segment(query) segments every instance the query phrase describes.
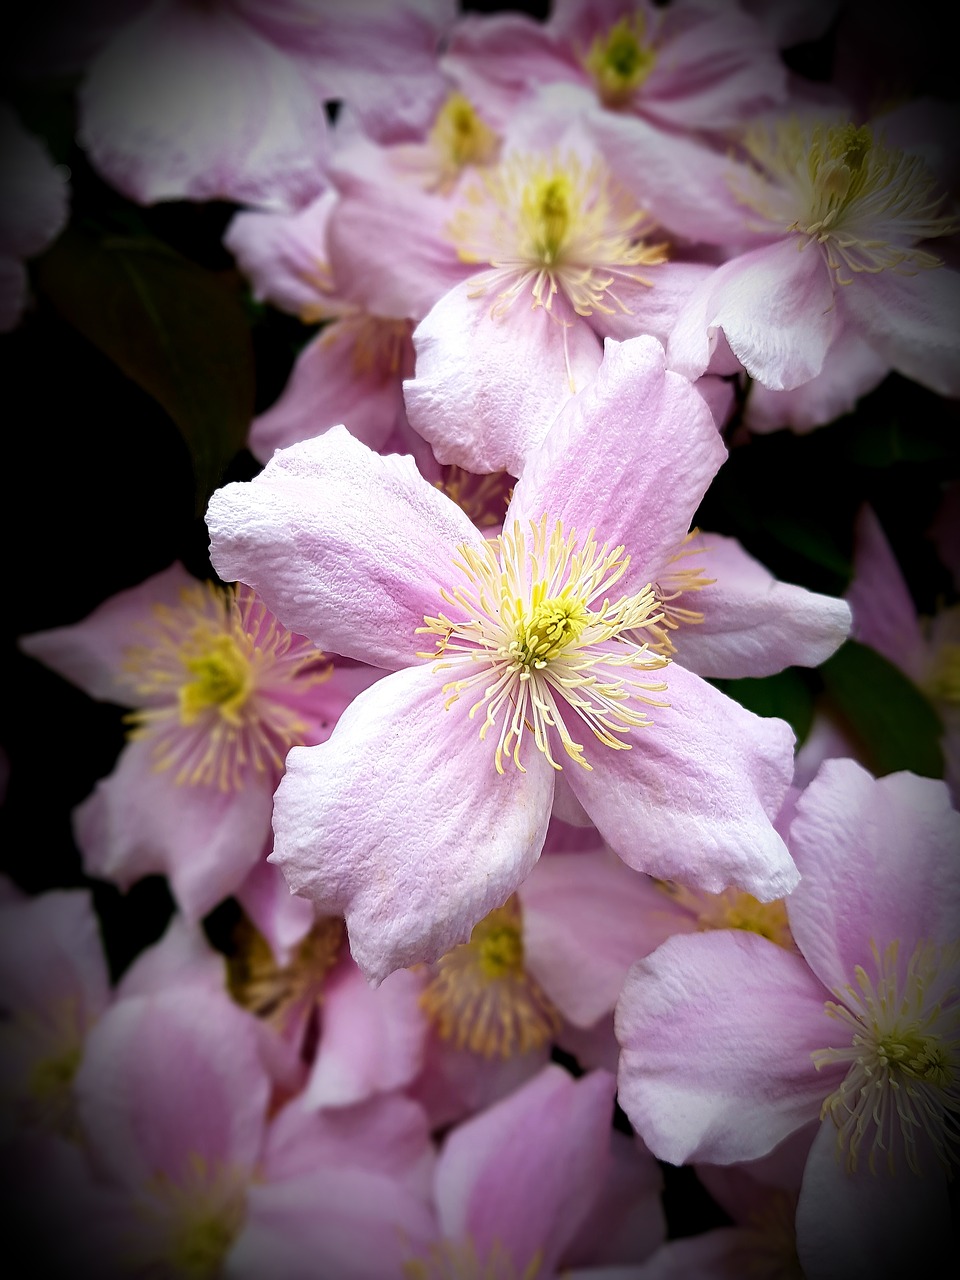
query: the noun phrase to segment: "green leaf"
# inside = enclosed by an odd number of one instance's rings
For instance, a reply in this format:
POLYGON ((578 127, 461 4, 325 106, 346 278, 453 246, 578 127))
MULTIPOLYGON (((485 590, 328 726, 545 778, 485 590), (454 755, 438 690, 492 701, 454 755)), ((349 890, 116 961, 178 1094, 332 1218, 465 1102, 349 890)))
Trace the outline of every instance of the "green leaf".
POLYGON ((59 313, 167 411, 190 450, 195 480, 195 508, 198 516, 204 513, 209 496, 221 482, 227 466, 245 444, 254 409, 254 363, 252 342, 241 282, 234 273, 215 273, 187 259, 160 241, 115 237, 95 238, 69 227, 34 265, 35 283, 59 313))
POLYGON ((783 719, 792 726, 799 744, 807 737, 813 718, 813 692, 803 674, 796 668, 790 668, 769 677, 719 680, 712 681, 726 694, 757 715, 783 719))
POLYGON ((913 682, 876 650, 849 639, 819 670, 826 692, 849 722, 870 757, 868 764, 877 776, 903 770, 930 777, 943 777, 944 761, 940 742, 943 726, 933 707, 913 682))

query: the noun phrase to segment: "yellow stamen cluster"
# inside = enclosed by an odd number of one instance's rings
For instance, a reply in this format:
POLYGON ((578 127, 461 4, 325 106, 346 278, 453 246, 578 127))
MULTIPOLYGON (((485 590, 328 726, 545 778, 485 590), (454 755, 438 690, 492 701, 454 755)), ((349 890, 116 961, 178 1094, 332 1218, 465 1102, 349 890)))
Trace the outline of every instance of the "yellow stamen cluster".
POLYGON ((810 123, 794 117, 747 130, 743 144, 759 166, 747 188, 737 190, 737 198, 789 232, 796 232, 818 244, 839 285, 850 284, 856 274, 893 270, 908 274, 941 264, 938 256, 915 247, 917 242, 955 231, 955 220, 942 215, 944 197, 922 158, 887 147, 866 125, 810 123))
POLYGON ((548 1043, 560 1028, 560 1016, 537 982, 525 971, 522 920, 519 904, 515 896, 476 925, 468 942, 452 949, 433 966, 431 979, 421 996, 421 1004, 440 1036, 460 1048, 488 1057, 521 1054, 548 1043))
POLYGON ((246 1192, 251 1179, 250 1171, 218 1164, 211 1167, 201 1155, 193 1154, 178 1180, 163 1174, 155 1177, 136 1204, 137 1217, 151 1225, 152 1230, 145 1232, 132 1229, 129 1259, 132 1268, 163 1266, 163 1273, 181 1277, 185 1280, 212 1280, 219 1275, 225 1256, 243 1226, 246 1214, 246 1192), (157 1241, 157 1252, 147 1257, 147 1239, 157 1241))
POLYGON ((595 82, 600 99, 609 109, 624 106, 650 75, 656 62, 656 53, 648 40, 644 15, 637 13, 620 19, 606 34, 596 37, 583 61, 584 66, 595 82))
POLYGON ((326 917, 319 919, 297 946, 287 965, 279 964, 265 939, 244 916, 235 932, 233 949, 227 963, 228 988, 234 1000, 255 1015, 280 1027, 296 1008, 321 999, 323 982, 339 957, 344 936, 344 923, 340 917, 326 917))
POLYGON ((282 771, 287 749, 304 741, 309 726, 295 709, 296 695, 329 678, 333 668, 310 642, 283 629, 250 589, 240 586, 224 588, 208 582, 185 587, 177 605, 156 605, 143 642, 125 650, 124 672, 132 697, 140 708, 127 716, 132 736, 152 738, 154 767, 157 771, 172 770, 176 784, 209 786, 236 792, 251 775, 282 771))
POLYGON ((717 894, 695 890, 669 881, 660 881, 657 886, 695 919, 700 931, 720 929, 738 929, 758 934, 787 950, 797 951, 790 929, 785 900, 779 899, 764 904, 746 892, 731 887, 717 894))
POLYGON ((637 269, 665 261, 665 244, 647 245, 642 237, 654 227, 651 219, 612 180, 599 159, 585 169, 576 155, 560 157, 514 155, 480 177, 464 194, 465 202, 451 222, 449 231, 462 261, 494 268, 477 286, 475 297, 497 288, 494 315, 502 314, 522 293, 529 292, 533 306, 551 311, 554 296, 560 291, 578 315, 629 313, 629 309, 613 290, 617 279, 650 285, 637 269))
POLYGON ((702 624, 704 617, 703 613, 676 603, 683 595, 701 590, 717 581, 705 576, 702 568, 670 568, 674 564, 688 556, 701 554, 706 548, 689 545, 699 534, 699 530, 693 529, 687 535, 680 549, 669 559, 667 567, 652 586, 662 617, 661 621, 648 629, 650 647, 666 657, 672 657, 677 651, 671 634, 683 626, 702 624))
POLYGON ((516 520, 511 529, 479 546, 462 545, 454 565, 464 578, 464 585, 440 593, 452 613, 425 618, 420 632, 435 635, 435 652, 418 655, 437 658, 434 671, 457 673, 443 688, 447 709, 464 695, 477 696, 468 713, 471 720, 483 710, 480 739, 500 724, 494 764, 501 775, 508 759, 522 772, 521 749, 526 729, 554 769, 561 769, 553 750, 557 739, 569 759, 589 770, 582 745, 573 739, 568 720, 579 721, 602 745, 618 750, 631 748, 623 736, 652 722, 638 704, 665 706, 648 695, 665 690, 666 685, 636 679, 667 666, 667 661, 635 638, 663 620, 651 586, 612 602, 607 594, 630 565, 622 547, 597 546, 592 529, 583 540, 557 523, 549 530, 546 514, 525 533, 516 520))
POLYGON ((929 1145, 948 1170, 960 1160, 960 991, 955 980, 960 967, 960 942, 944 946, 920 942, 904 966, 899 962, 899 943, 893 942, 882 952, 871 944, 878 977, 874 981, 862 966, 855 967, 855 983, 836 993, 839 1003, 827 1002, 826 1009, 844 1028, 846 1044, 817 1051, 812 1055, 817 1068, 842 1062, 850 1067, 840 1087, 823 1102, 822 1117, 830 1117, 838 1128, 838 1156, 846 1152, 846 1167, 852 1172, 858 1167, 861 1146, 868 1144, 868 1168, 875 1173, 880 1152, 892 1173, 895 1152, 901 1144, 909 1168, 921 1174, 921 1144, 929 1145))
POLYGON ((933 699, 953 704, 960 704, 960 644, 949 642, 939 646, 931 675, 925 683, 925 687, 933 699))
POLYGON ((406 320, 389 319, 358 311, 344 316, 335 327, 327 328, 320 341, 336 341, 349 346, 351 366, 354 373, 371 381, 386 381, 413 374, 412 323, 406 320))
POLYGON ((485 166, 495 160, 500 144, 500 138, 477 113, 471 102, 460 92, 452 92, 440 108, 427 140, 439 157, 440 167, 439 187, 449 187, 467 166, 485 166))

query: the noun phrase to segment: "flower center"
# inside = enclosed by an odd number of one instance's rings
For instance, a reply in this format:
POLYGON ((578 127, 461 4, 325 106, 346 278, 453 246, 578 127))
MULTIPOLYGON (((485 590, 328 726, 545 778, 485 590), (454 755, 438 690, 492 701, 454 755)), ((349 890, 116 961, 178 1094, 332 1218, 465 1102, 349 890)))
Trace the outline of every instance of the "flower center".
POLYGON ((236 791, 250 776, 274 771, 279 777, 288 747, 304 741, 309 727, 296 710, 296 701, 311 688, 329 678, 333 668, 310 642, 283 629, 250 589, 240 585, 223 589, 210 582, 184 588, 178 605, 155 605, 145 642, 126 649, 123 672, 139 709, 126 716, 133 735, 152 737, 154 768, 173 771, 176 784, 215 786, 224 791, 236 791))
POLYGON ((597 311, 630 313, 613 289, 617 279, 650 285, 636 269, 665 261, 665 245, 647 245, 641 237, 654 226, 650 218, 610 177, 599 159, 585 170, 574 154, 562 161, 556 157, 513 155, 492 170, 478 175, 478 182, 465 192, 464 202, 448 228, 461 261, 490 266, 477 283, 473 297, 498 290, 493 313, 500 316, 523 292, 530 291, 532 306, 551 311, 554 295, 561 291, 576 313, 587 317, 597 311))
POLYGON ((838 1154, 846 1150, 847 1169, 856 1170, 862 1144, 869 1144, 868 1167, 874 1173, 879 1152, 885 1152, 888 1168, 893 1171, 895 1149, 902 1143, 907 1164, 916 1173, 922 1173, 919 1138, 925 1137, 948 1170, 960 1158, 960 990, 955 983, 960 959, 960 943, 942 947, 928 942, 919 944, 904 967, 898 961, 899 943, 893 942, 882 954, 871 944, 878 975, 875 982, 860 965, 855 968, 856 984, 835 993, 841 1003, 827 1002, 826 1009, 850 1034, 850 1044, 813 1053, 816 1068, 839 1062, 850 1064, 841 1086, 823 1102, 822 1116, 830 1115, 838 1129, 838 1154))
POLYGON ((255 1015, 281 1027, 286 1025, 289 1016, 298 1008, 320 1002, 324 980, 339 958, 344 932, 343 920, 338 917, 324 917, 317 921, 296 947, 288 964, 279 965, 267 941, 247 918, 243 917, 234 933, 232 950, 227 962, 228 988, 234 1001, 255 1015))
POLYGON ((916 242, 955 231, 954 220, 941 215, 944 197, 922 159, 885 146, 866 125, 807 123, 794 118, 747 130, 743 142, 758 166, 746 189, 735 191, 739 199, 773 222, 818 243, 839 284, 851 284, 854 274, 897 270, 906 274, 941 264, 937 255, 915 248, 916 242))
POLYGON ((937 652, 933 673, 925 686, 933 699, 960 705, 960 643, 944 643, 937 652))
POLYGON ((409 1260, 403 1264, 403 1280, 533 1280, 540 1274, 542 1263, 542 1251, 538 1250, 522 1272, 499 1242, 495 1241, 484 1258, 480 1257, 472 1240, 468 1237, 460 1240, 444 1239, 433 1245, 426 1257, 409 1260))
POLYGON ((503 907, 494 910, 474 927, 470 941, 452 949, 431 967, 432 978, 420 997, 421 1006, 442 1038, 488 1058, 499 1055, 504 1058, 544 1046, 561 1027, 561 1017, 537 982, 525 971, 521 909, 514 894, 503 907))
POLYGON ((616 107, 624 105, 649 76, 656 62, 656 55, 650 44, 645 41, 646 31, 643 15, 639 14, 622 18, 607 33, 596 38, 584 60, 585 68, 594 80, 600 100, 608 107, 616 107))
POLYGON ((417 655, 437 659, 433 670, 457 672, 458 677, 443 685, 447 710, 464 694, 479 695, 468 711, 471 719, 483 708, 480 739, 501 721, 494 766, 502 775, 507 758, 524 772, 519 753, 527 729, 553 768, 561 769, 553 753, 556 738, 569 758, 589 770, 582 745, 573 740, 564 715, 573 715, 602 744, 613 749, 630 749, 622 735, 652 722, 638 703, 665 706, 648 695, 666 689, 665 683, 644 683, 634 677, 664 668, 668 662, 636 638, 662 620, 651 586, 611 603, 608 593, 630 565, 623 548, 597 547, 592 529, 581 544, 574 529, 567 535, 559 521, 549 533, 546 515, 525 534, 519 524, 478 548, 462 545, 454 567, 465 577, 464 585, 440 592, 453 615, 426 616, 419 632, 435 635, 435 652, 417 655))
POLYGON ((174 1179, 162 1174, 152 1179, 136 1206, 138 1216, 152 1224, 154 1228, 131 1241, 130 1261, 147 1267, 162 1262, 185 1280, 211 1280, 219 1274, 224 1258, 243 1225, 246 1214, 246 1193, 250 1180, 249 1171, 218 1164, 211 1168, 202 1156, 194 1154, 190 1158, 181 1178, 174 1179))
POLYGON ((440 157, 442 174, 449 184, 469 165, 484 165, 493 162, 499 148, 500 138, 479 116, 470 101, 460 92, 452 92, 438 112, 429 134, 429 141, 440 157))
POLYGON ((658 887, 696 920, 700 931, 720 929, 737 929, 755 933, 790 951, 797 951, 790 929, 785 900, 781 898, 764 904, 745 891, 729 888, 717 894, 698 891, 669 881, 657 881, 658 887))

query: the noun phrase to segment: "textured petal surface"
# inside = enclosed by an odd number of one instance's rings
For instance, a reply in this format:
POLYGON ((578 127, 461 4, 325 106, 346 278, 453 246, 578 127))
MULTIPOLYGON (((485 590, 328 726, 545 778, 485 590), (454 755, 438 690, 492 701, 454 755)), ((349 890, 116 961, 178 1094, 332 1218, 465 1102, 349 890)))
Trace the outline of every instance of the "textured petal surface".
POLYGON ((707 678, 764 677, 792 665, 815 667, 828 658, 847 639, 851 624, 850 606, 843 600, 778 581, 734 539, 704 532, 692 546, 704 548, 693 552, 683 563, 703 568, 704 576, 715 580, 713 584, 684 598, 683 603, 703 613, 703 623, 682 627, 671 636, 678 649, 677 662, 707 678))
POLYGON ((601 344, 588 321, 555 304, 552 316, 542 308, 532 308, 523 295, 501 317, 490 314, 497 297, 495 283, 481 296, 474 296, 485 280, 481 273, 446 293, 413 332, 417 356, 415 377, 403 384, 408 415, 413 427, 430 442, 439 461, 480 473, 505 470, 512 475, 521 474, 527 456, 541 443, 561 406, 594 377, 602 356, 601 344))
POLYGON ((594 768, 590 771, 570 765, 565 771, 570 785, 610 846, 633 868, 714 893, 735 884, 764 902, 786 895, 795 885, 799 874, 772 822, 785 798, 792 777, 794 734, 783 720, 757 717, 698 677, 673 663, 666 671, 668 707, 652 709, 653 726, 633 731, 631 749, 619 751, 588 743, 585 756, 594 768))
POLYGON ((635 1128, 655 1156, 675 1164, 698 1160, 723 1164, 762 1157, 794 1130, 817 1116, 822 1100, 831 1090, 831 1072, 815 1070, 810 1053, 829 1043, 833 1024, 823 1010, 827 994, 802 959, 760 936, 739 930, 714 930, 702 934, 673 937, 631 969, 616 1010, 615 1027, 621 1050, 617 1097, 635 1128))
POLYGON ((394 969, 433 960, 469 937, 474 925, 515 890, 536 863, 544 840, 553 794, 553 771, 539 752, 530 754, 525 775, 512 769, 501 777, 493 768, 493 741, 480 742, 478 726, 461 702, 444 712, 440 677, 422 666, 393 674, 359 696, 341 718, 329 742, 317 747, 292 749, 274 804, 275 848, 270 860, 279 864, 292 890, 313 900, 320 912, 345 914, 353 956, 369 981, 380 981, 394 969))
POLYGON ((871 940, 881 949, 899 938, 901 959, 906 960, 923 938, 941 944, 956 940, 960 909, 960 813, 951 807, 948 789, 942 781, 903 772, 876 779, 851 759, 826 760, 799 800, 788 838, 802 877, 788 904, 792 932, 809 964, 828 987, 843 986, 852 981, 856 964, 871 966, 871 940))
POLYGON ((595 528, 598 543, 623 544, 631 557, 630 569, 617 586, 624 593, 639 590, 651 580, 685 537, 696 509, 727 453, 708 406, 687 379, 666 370, 663 349, 655 338, 641 337, 619 343, 608 338, 598 376, 583 392, 570 401, 558 417, 541 448, 529 460, 506 515, 504 523, 538 521, 543 513, 584 535, 595 528))
POLYGON ((440 588, 449 585, 455 548, 462 542, 479 544, 483 537, 459 507, 422 478, 411 457, 377 455, 338 425, 323 435, 279 452, 252 482, 229 484, 212 495, 207 514, 213 564, 224 580, 239 580, 256 587, 268 606, 289 629, 309 637, 322 649, 390 669, 416 663, 421 642, 415 629, 438 608, 440 588))

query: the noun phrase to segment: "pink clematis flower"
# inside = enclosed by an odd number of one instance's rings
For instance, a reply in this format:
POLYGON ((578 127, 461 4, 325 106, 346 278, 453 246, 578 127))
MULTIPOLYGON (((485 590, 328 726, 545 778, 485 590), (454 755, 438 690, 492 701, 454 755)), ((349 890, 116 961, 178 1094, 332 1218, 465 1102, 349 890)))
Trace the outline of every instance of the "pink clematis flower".
MULTIPOLYGON (((807 429, 836 416, 891 368, 944 396, 960 396, 956 354, 960 333, 960 277, 928 243, 955 231, 938 174, 918 139, 900 135, 896 112, 860 124, 834 110, 809 109, 758 119, 742 133, 746 162, 726 160, 726 171, 690 172, 690 191, 719 204, 730 214, 740 207, 741 233, 727 238, 735 253, 693 292, 678 317, 667 348, 670 365, 694 378, 707 368, 720 333, 748 374, 772 393, 791 391, 816 380, 816 386, 778 406, 769 395, 760 398, 751 411, 760 430, 788 424, 807 429)), ((626 147, 617 154, 627 163, 626 147)))
POLYGON ((220 575, 253 585, 283 618, 332 652, 395 669, 350 704, 326 747, 291 750, 275 802, 273 855, 293 890, 313 900, 319 912, 345 915, 353 954, 368 979, 379 981, 395 968, 438 959, 520 886, 541 853, 559 776, 614 850, 632 866, 715 891, 735 882, 761 898, 780 897, 794 884, 796 872, 771 821, 785 797, 793 766, 793 734, 783 721, 755 717, 700 679, 659 655, 651 643, 660 613, 650 569, 685 538, 690 519, 725 452, 709 412, 688 381, 665 371, 662 347, 652 338, 622 344, 603 377, 563 414, 515 487, 499 538, 486 539, 459 508, 418 474, 411 458, 374 455, 341 428, 276 454, 257 479, 218 490, 208 508, 211 554, 220 575))
POLYGON ((20 647, 95 697, 135 708, 129 718, 134 728, 114 770, 74 812, 74 830, 88 873, 126 887, 147 874, 167 874, 177 904, 192 921, 198 919, 242 886, 250 870, 269 852, 272 799, 290 744, 321 741, 351 698, 381 673, 349 666, 336 670, 304 637, 288 633, 250 591, 200 582, 177 564, 118 594, 79 623, 21 637, 20 647))
POLYGON ((724 1164, 757 1158, 820 1116, 821 1121, 804 1169, 797 1216, 798 1252, 809 1280, 892 1273, 910 1262, 919 1244, 934 1251, 952 1240, 947 1179, 959 1156, 960 944, 960 818, 942 781, 900 772, 877 780, 851 759, 827 760, 799 799, 788 837, 802 875, 786 904, 798 956, 753 935, 726 931, 670 939, 631 970, 617 1008, 617 1035, 622 1047, 619 1081, 620 1103, 654 1154, 677 1164, 693 1160, 724 1164))

